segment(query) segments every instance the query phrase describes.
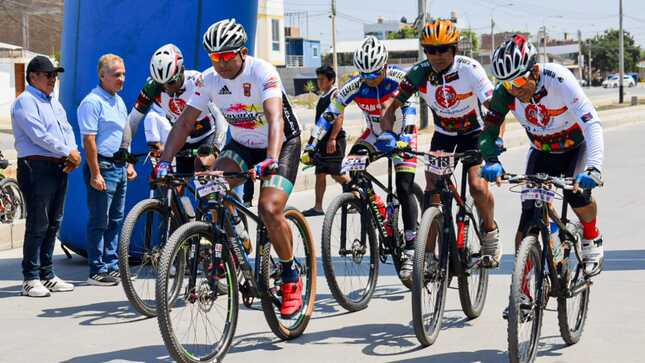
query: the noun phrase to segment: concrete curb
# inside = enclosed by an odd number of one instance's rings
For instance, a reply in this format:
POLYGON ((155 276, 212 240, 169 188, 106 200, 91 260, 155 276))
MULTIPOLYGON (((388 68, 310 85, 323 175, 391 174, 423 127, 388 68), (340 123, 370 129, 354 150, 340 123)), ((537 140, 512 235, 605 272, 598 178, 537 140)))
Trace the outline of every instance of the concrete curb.
POLYGON ((23 242, 25 230, 25 219, 21 219, 17 220, 10 224, 0 224, 0 251, 19 248, 23 246, 23 242))

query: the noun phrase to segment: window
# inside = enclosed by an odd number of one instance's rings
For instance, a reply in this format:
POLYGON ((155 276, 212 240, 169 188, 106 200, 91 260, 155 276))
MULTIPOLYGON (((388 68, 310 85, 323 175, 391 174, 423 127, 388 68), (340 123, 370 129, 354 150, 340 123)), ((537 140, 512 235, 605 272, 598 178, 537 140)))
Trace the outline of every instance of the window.
POLYGON ((316 57, 318 57, 318 47, 314 47, 316 46, 312 47, 313 56, 316 57))
POLYGON ((279 24, 279 20, 277 19, 272 19, 271 23, 272 25, 272 50, 275 51, 280 51, 280 39, 279 24))

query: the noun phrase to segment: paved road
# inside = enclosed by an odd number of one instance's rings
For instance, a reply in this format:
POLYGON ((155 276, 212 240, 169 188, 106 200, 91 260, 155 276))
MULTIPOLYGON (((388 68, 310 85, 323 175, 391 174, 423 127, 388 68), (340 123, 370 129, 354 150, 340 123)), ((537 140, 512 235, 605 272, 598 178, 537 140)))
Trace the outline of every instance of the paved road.
MULTIPOLYGON (((420 350, 411 325, 410 293, 403 288, 389 267, 382 269, 377 291, 368 309, 348 315, 331 298, 321 268, 318 280, 318 299, 313 318, 305 335, 291 342, 281 342, 272 335, 260 311, 242 309, 235 339, 225 362, 275 361, 280 362, 488 362, 507 362, 506 322, 500 318, 507 301, 512 265, 512 235, 518 219, 519 198, 504 189, 496 188, 497 216, 505 243, 502 267, 491 276, 488 298, 483 315, 474 321, 466 320, 460 309, 456 290, 449 290, 445 323, 436 345, 420 350)), ((645 311, 643 307, 645 271, 645 248, 642 241, 645 234, 645 197, 638 191, 645 182, 645 152, 642 147, 645 124, 639 124, 606 131, 605 189, 596 193, 600 208, 599 222, 606 239, 606 271, 597 278, 592 290, 589 315, 583 338, 578 345, 566 347, 559 336, 555 312, 546 312, 538 362, 643 362, 641 346, 645 338, 645 311)), ((169 362, 155 319, 141 319, 130 309, 121 288, 90 287, 83 283, 87 272, 84 261, 77 257, 67 261, 59 251, 54 261, 60 275, 79 284, 75 293, 57 294, 47 299, 30 299, 17 296, 21 277, 19 272, 20 250, 0 252, 0 362, 169 362)), ((508 171, 521 171, 525 150, 516 149, 504 154, 503 160, 508 171)), ((300 208, 308 208, 313 199, 311 191, 293 195, 292 204, 300 208)), ((313 218, 310 223, 318 240, 321 218, 313 218)), ((336 186, 331 186, 330 199, 336 192, 336 186)))

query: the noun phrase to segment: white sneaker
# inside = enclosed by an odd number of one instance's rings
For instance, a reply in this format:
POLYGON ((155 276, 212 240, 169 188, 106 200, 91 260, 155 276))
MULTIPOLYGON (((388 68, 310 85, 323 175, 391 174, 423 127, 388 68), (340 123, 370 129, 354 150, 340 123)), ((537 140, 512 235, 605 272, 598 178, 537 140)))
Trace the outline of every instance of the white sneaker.
POLYGON ((481 263, 483 267, 488 268, 493 268, 499 266, 501 261, 502 253, 502 245, 499 236, 499 229, 496 225, 496 228, 492 231, 484 232, 482 227, 482 237, 481 244, 482 244, 480 252, 481 258, 481 263))
POLYGON ((63 280, 56 276, 55 275, 52 279, 46 280, 41 281, 44 286, 51 292, 69 292, 74 290, 74 285, 63 280))
POLYGON ((582 248, 581 255, 582 259, 585 264, 585 274, 593 276, 598 274, 601 272, 604 258, 603 240, 602 235, 599 235, 594 239, 589 240, 585 239, 582 240, 582 248))
POLYGON ((399 273, 400 280, 407 281, 411 280, 413 269, 413 261, 415 253, 414 249, 410 249, 404 251, 403 259, 399 273))
POLYGON ((34 297, 47 297, 51 295, 49 290, 45 287, 39 279, 34 279, 32 280, 24 281, 22 287, 21 295, 25 296, 34 297))

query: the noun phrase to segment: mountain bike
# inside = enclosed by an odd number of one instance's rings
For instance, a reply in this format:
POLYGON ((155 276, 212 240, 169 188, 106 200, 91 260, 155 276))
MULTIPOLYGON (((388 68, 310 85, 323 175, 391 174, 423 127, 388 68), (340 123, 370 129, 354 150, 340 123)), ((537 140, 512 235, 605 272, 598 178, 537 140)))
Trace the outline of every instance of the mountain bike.
POLYGON ((268 237, 267 229, 260 217, 245 207, 243 203, 229 193, 228 178, 245 179, 248 173, 223 173, 219 176, 196 176, 196 188, 199 197, 206 201, 206 214, 203 221, 193 221, 178 228, 171 236, 162 253, 156 288, 156 298, 158 306, 158 322, 164 342, 172 358, 180 362, 208 362, 221 360, 227 352, 235 333, 239 311, 238 293, 241 293, 243 302, 247 307, 251 306, 255 298, 259 298, 265 318, 274 334, 284 340, 296 338, 303 333, 311 317, 316 296, 316 260, 312 235, 304 216, 294 208, 286 207, 284 214, 291 228, 295 264, 303 283, 302 296, 303 305, 299 312, 288 318, 281 317, 279 310, 281 305, 280 292, 282 267, 268 237), (257 223, 257 233, 254 262, 250 261, 250 249, 237 234, 234 226, 236 215, 244 215, 257 223), (174 294, 171 271, 177 260, 183 261, 186 255, 188 272, 174 306, 170 304, 169 294, 174 294))
MULTIPOLYGON (((326 279, 332 294, 337 302, 345 309, 352 312, 366 308, 374 292, 378 277, 379 263, 385 263, 390 255, 398 276, 404 257, 405 240, 402 226, 399 222, 400 204, 392 187, 393 161, 388 157, 388 178, 387 187, 366 170, 371 158, 365 153, 356 155, 350 155, 342 163, 343 172, 350 172, 351 181, 345 192, 335 198, 326 211, 322 231, 322 259, 326 279), (386 203, 375 193, 374 184, 387 193, 386 203)), ((413 190, 417 203, 416 208, 421 209, 423 197, 423 192, 418 184, 414 183, 413 190)), ((373 160, 390 155, 380 154, 373 156, 373 160)), ((411 283, 403 280, 404 285, 409 288, 411 283)))
POLYGON ((553 177, 545 174, 527 175, 506 174, 502 179, 508 183, 522 186, 521 201, 533 201, 533 206, 529 222, 524 232, 524 237, 518 248, 512 276, 508 316, 508 335, 509 357, 511 362, 533 362, 537 353, 544 311, 551 296, 557 299, 558 321, 561 336, 568 345, 576 344, 581 337, 586 320, 589 304, 590 288, 592 284, 591 277, 586 275, 580 254, 582 235, 582 226, 567 219, 567 201, 563 196, 561 217, 556 211, 553 202, 559 196, 557 190, 575 190, 574 179, 553 177))
POLYGON ((5 169, 10 165, 9 161, 5 159, 0 151, 0 223, 5 223, 9 224, 18 219, 24 219, 26 216, 26 205, 21 191, 17 182, 14 178, 9 178, 4 176, 1 171, 5 169))
POLYGON ((432 345, 437 339, 442 323, 448 285, 453 277, 457 276, 460 302, 464 313, 470 320, 479 317, 484 307, 487 294, 489 270, 482 266, 480 251, 483 232, 472 201, 467 198, 466 189, 468 171, 466 167, 462 168, 461 187, 459 191, 453 176, 455 166, 459 160, 464 166, 481 159, 478 149, 461 153, 431 152, 413 152, 423 156, 427 171, 438 177, 436 187, 441 199, 441 205, 429 207, 423 214, 417 236, 413 269, 412 306, 414 331, 422 346, 432 345), (453 199, 457 207, 456 216, 453 220, 453 199))

